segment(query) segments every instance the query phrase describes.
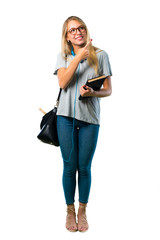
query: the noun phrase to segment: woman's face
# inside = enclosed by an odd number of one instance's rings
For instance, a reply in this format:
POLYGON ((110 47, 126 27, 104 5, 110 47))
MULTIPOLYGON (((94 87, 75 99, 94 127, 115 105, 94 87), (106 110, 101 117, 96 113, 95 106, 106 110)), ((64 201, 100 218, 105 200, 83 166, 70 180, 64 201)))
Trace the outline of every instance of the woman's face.
POLYGON ((76 20, 72 20, 68 23, 67 30, 70 32, 67 32, 67 41, 70 41, 71 42, 73 46, 82 46, 82 47, 86 44, 86 40, 87 36, 86 31, 84 25, 83 25, 77 21, 76 20))

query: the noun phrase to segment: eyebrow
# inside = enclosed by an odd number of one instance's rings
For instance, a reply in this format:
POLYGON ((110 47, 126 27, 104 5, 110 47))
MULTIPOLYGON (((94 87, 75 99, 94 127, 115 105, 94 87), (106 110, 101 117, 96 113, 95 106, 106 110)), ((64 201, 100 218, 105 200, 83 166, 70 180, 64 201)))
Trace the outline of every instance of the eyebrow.
POLYGON ((82 24, 77 27, 73 27, 68 30, 69 31, 72 29, 79 28, 80 26, 84 26, 82 24))

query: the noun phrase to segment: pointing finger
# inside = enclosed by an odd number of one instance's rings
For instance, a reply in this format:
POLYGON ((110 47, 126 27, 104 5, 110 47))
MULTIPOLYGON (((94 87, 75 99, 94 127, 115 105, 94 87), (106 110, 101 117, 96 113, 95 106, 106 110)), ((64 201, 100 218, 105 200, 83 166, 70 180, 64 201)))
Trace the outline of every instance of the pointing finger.
POLYGON ((90 39, 90 41, 86 44, 85 48, 87 48, 90 44, 92 41, 92 39, 90 39))

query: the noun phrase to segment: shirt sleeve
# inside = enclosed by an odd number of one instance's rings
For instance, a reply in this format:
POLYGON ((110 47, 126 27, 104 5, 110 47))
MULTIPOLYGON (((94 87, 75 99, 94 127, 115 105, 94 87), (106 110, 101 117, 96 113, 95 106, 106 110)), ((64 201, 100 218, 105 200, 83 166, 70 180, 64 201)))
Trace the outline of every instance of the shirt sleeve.
POLYGON ((104 51, 103 50, 103 55, 101 64, 103 65, 101 66, 102 68, 103 75, 110 76, 112 76, 112 72, 110 63, 108 54, 104 51))
POLYGON ((63 67, 66 68, 66 64, 65 60, 62 56, 60 52, 57 57, 57 61, 55 66, 54 73, 52 74, 57 75, 58 68, 59 69, 63 67))

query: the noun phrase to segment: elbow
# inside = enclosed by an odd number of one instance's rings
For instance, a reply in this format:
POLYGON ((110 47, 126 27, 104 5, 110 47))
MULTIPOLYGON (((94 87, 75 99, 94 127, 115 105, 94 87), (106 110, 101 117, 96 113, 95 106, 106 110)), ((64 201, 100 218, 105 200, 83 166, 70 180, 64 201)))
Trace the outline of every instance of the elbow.
POLYGON ((105 97, 107 97, 112 95, 112 89, 111 88, 107 90, 106 91, 105 97))
POLYGON ((66 87, 66 86, 62 80, 60 78, 59 80, 59 86, 61 89, 65 89, 66 87))
POLYGON ((61 89, 65 89, 65 86, 63 84, 59 83, 59 86, 61 89))
POLYGON ((108 94, 108 96, 111 96, 112 94, 112 90, 111 88, 108 94))
POLYGON ((112 94, 112 87, 111 85, 108 92, 108 96, 111 96, 112 94))

